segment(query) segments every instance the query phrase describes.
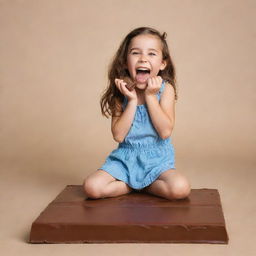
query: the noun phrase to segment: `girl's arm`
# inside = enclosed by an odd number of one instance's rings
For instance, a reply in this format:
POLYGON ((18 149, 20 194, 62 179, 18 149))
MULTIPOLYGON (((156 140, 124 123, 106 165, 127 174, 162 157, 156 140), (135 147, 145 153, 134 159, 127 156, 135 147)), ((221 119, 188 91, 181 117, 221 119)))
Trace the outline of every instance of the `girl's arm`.
POLYGON ((121 116, 112 116, 111 127, 112 134, 115 141, 120 143, 124 140, 127 135, 129 131, 135 115, 137 104, 137 100, 129 100, 126 107, 124 111, 122 113, 121 111, 117 112, 118 115, 120 114, 121 116))
POLYGON ((159 135, 162 139, 165 139, 171 136, 175 121, 175 93, 173 88, 170 84, 166 83, 165 88, 161 96, 160 102, 158 102, 157 96, 152 94, 146 95, 145 94, 145 98, 150 116, 153 124, 159 135))
POLYGON ((124 140, 128 133, 132 124, 136 111, 138 97, 137 99, 137 94, 134 88, 131 91, 126 87, 127 83, 122 79, 115 79, 115 84, 121 93, 126 97, 127 97, 128 101, 127 105, 124 111, 122 111, 122 105, 120 102, 116 101, 115 112, 113 117, 112 115, 111 129, 113 136, 114 140, 120 143, 124 140))

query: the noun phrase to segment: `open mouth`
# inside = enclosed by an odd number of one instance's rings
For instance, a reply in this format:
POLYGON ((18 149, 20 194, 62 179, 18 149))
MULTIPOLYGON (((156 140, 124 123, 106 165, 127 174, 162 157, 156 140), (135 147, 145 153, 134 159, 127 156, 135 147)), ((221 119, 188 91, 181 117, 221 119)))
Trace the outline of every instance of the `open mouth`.
POLYGON ((136 70, 136 74, 142 73, 143 74, 148 74, 146 73, 150 74, 150 70, 147 68, 137 68, 136 70))
POLYGON ((143 84, 147 82, 147 81, 150 76, 150 69, 142 67, 140 67, 136 69, 136 75, 135 80, 139 83, 143 84))

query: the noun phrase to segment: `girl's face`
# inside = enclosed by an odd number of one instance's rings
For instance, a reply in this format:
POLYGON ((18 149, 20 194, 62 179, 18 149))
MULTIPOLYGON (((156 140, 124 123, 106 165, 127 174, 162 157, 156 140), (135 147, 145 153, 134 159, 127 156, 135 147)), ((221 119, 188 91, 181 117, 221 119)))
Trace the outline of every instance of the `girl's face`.
POLYGON ((149 77, 153 77, 158 75, 159 71, 164 69, 166 66, 166 61, 163 60, 162 51, 162 45, 160 39, 153 35, 148 34, 144 35, 138 35, 132 39, 128 48, 127 59, 127 68, 131 77, 136 83, 139 89, 145 89, 147 85, 147 81, 149 77))

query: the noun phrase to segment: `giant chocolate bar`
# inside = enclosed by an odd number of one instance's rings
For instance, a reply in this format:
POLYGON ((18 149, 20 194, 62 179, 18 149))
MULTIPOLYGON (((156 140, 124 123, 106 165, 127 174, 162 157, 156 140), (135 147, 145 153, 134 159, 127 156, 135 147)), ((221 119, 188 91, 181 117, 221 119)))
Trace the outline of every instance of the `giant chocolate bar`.
POLYGON ((29 242, 32 243, 201 243, 224 244, 228 243, 228 238, 218 190, 214 189, 192 189, 188 198, 180 200, 169 200, 142 192, 134 191, 128 194, 117 197, 100 199, 88 199, 86 198, 81 185, 68 185, 47 207, 32 224, 29 242))

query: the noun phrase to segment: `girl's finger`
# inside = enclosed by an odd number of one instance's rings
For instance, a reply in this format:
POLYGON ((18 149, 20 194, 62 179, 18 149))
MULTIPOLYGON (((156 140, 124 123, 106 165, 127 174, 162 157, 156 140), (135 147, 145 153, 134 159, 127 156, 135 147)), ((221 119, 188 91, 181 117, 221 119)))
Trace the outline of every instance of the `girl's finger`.
POLYGON ((119 79, 115 79, 115 84, 118 89, 119 90, 120 90, 119 79))
POLYGON ((120 90, 123 95, 124 95, 124 87, 125 87, 121 81, 120 84, 120 90))
POLYGON ((126 86, 128 84, 124 82, 122 82, 121 85, 122 91, 126 93, 127 95, 127 91, 129 91, 126 86))
POLYGON ((127 84, 128 83, 124 82, 122 84, 123 91, 125 91, 127 95, 127 92, 129 92, 129 89, 127 88, 127 84))
POLYGON ((123 94, 123 90, 121 84, 124 82, 122 80, 118 79, 117 80, 117 86, 120 92, 123 94))
POLYGON ((114 80, 116 85, 118 85, 119 79, 115 78, 117 79, 114 80))
POLYGON ((152 84, 152 78, 151 76, 148 80, 148 86, 151 86, 152 84))
POLYGON ((131 91, 126 87, 126 83, 122 85, 123 90, 125 95, 128 96, 133 96, 133 92, 132 92, 134 89, 131 91))
POLYGON ((155 86, 156 86, 157 82, 156 84, 157 80, 156 82, 156 77, 153 77, 152 80, 152 85, 155 86))

